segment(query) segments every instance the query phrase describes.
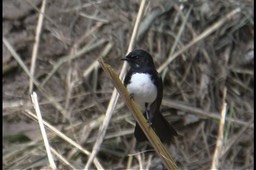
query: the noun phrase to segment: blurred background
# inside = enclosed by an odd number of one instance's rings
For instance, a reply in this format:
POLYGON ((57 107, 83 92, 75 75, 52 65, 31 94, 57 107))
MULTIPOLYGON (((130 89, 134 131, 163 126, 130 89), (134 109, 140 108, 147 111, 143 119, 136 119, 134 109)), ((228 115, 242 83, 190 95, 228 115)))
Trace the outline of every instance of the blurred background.
MULTIPOLYGON (((175 161, 180 169, 201 170, 210 169, 218 133, 219 118, 223 102, 223 90, 227 88, 227 95, 225 99, 227 108, 223 142, 219 165, 220 169, 253 169, 254 139, 254 36, 254 0, 217 0, 213 1, 207 0, 177 1, 158 0, 160 1, 147 1, 140 25, 135 44, 135 48, 142 48, 150 53, 163 79, 164 85, 164 94, 161 109, 162 113, 177 130, 181 136, 176 139, 176 144, 168 147, 175 161), (213 32, 208 35, 201 35, 207 30, 213 32), (176 56, 171 62, 167 63, 168 58, 176 56), (199 41, 194 42, 200 35, 199 41)), ((90 152, 97 138, 99 128, 102 123, 114 87, 97 63, 97 59, 101 57, 119 73, 123 64, 120 59, 126 55, 140 4, 139 0, 95 0, 48 0, 45 7, 45 11, 33 77, 38 83, 32 87, 37 94, 43 119, 90 152)), ((35 113, 30 97, 30 80, 28 74, 24 71, 24 67, 30 70, 39 14, 42 4, 42 0, 27 0, 23 1, 9 0, 3 0, 3 38, 11 45, 8 49, 5 42, 3 48, 3 169, 42 169, 48 167, 48 162, 40 130, 37 122, 29 117, 28 113, 35 113), (21 62, 14 58, 11 49, 17 52, 21 62)), ((101 165, 107 169, 139 169, 140 162, 144 168, 155 169, 164 169, 162 162, 150 146, 143 145, 142 150, 136 150, 136 141, 133 135, 135 120, 120 98, 115 108, 113 115, 97 157, 101 165)), ((82 169, 87 161, 88 157, 76 148, 61 138, 53 131, 47 130, 48 138, 51 146, 69 162, 71 166, 56 158, 56 162, 59 169, 82 169)), ((91 169, 97 168, 92 164, 91 169)))

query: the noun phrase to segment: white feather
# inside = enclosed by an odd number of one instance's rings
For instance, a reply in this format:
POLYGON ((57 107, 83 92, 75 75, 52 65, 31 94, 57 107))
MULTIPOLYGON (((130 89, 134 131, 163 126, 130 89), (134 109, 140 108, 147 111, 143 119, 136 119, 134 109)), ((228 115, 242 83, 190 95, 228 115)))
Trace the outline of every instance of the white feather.
POLYGON ((157 89, 155 85, 153 83, 149 74, 141 73, 136 73, 131 76, 131 79, 127 86, 127 89, 130 94, 132 94, 133 98, 138 105, 142 111, 145 111, 145 103, 149 103, 149 105, 156 99, 157 95, 157 89))

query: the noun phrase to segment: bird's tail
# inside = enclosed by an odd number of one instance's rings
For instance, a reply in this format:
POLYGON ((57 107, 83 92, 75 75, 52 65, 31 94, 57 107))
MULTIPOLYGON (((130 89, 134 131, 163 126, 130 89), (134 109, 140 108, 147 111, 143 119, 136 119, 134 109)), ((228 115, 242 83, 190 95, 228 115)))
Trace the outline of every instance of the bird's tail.
MULTIPOLYGON (((151 126, 162 142, 167 143, 174 142, 174 136, 178 136, 177 132, 176 131, 163 116, 161 113, 157 113, 159 114, 155 114, 151 122, 152 124, 151 126)), ((134 134, 138 142, 146 141, 147 139, 146 135, 144 133, 138 124, 136 123, 135 131, 134 134)))

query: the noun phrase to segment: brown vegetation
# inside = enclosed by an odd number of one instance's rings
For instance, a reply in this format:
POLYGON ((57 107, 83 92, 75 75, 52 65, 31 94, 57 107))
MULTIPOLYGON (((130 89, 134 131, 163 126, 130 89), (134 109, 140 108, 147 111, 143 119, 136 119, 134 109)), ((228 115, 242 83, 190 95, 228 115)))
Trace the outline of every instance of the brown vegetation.
MULTIPOLYGON (((98 137, 98 133, 103 121, 114 86, 99 66, 97 59, 101 57, 119 73, 124 63, 120 60, 126 54, 141 1, 111 1, 107 0, 87 1, 83 0, 79 1, 60 0, 46 1, 45 9, 42 8, 44 0, 28 0, 24 1, 4 0, 3 5, 3 141, 3 169, 45 169, 50 166, 46 154, 46 150, 38 124, 34 116, 35 112, 30 96, 31 89, 37 93, 41 112, 46 125, 48 138, 56 164, 59 169, 84 169, 98 137), (44 18, 39 19, 40 10, 44 12, 44 18), (62 160, 59 156, 63 157, 66 161, 62 160), (42 26, 40 31, 40 22, 42 26)), ((181 136, 176 139, 176 143, 168 148, 174 160, 180 169, 209 169, 212 165, 220 126, 220 115, 225 101, 227 105, 224 128, 222 128, 223 138, 218 156, 217 165, 221 169, 253 169, 254 128, 254 26, 253 1, 249 0, 238 1, 204 0, 192 1, 181 3, 164 0, 157 1, 147 1, 142 17, 134 48, 142 48, 151 53, 164 81, 164 97, 161 108, 162 112, 178 131, 181 136)), ((122 169, 137 169, 142 168, 163 169, 164 166, 152 147, 143 145, 140 150, 136 150, 136 142, 133 135, 134 125, 134 119, 120 98, 116 104, 103 141, 97 151, 96 158, 89 168, 122 169)))

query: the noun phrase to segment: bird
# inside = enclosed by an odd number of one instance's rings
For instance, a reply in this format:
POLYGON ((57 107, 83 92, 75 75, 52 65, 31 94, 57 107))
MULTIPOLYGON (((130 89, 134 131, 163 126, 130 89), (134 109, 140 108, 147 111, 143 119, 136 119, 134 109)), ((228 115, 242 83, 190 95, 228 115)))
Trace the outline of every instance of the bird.
MULTIPOLYGON (((127 61, 130 66, 130 68, 127 73, 124 79, 124 84, 129 94, 138 106, 142 113, 143 113, 149 124, 153 129, 159 138, 163 143, 168 143, 173 142, 175 136, 178 136, 178 134, 172 126, 164 117, 160 112, 160 108, 163 96, 163 84, 162 79, 160 75, 157 71, 154 64, 152 57, 148 52, 142 49, 135 49, 129 53, 121 60, 127 61)), ((148 141, 146 136, 137 122, 136 123, 134 133, 135 139, 139 142, 148 141)))

